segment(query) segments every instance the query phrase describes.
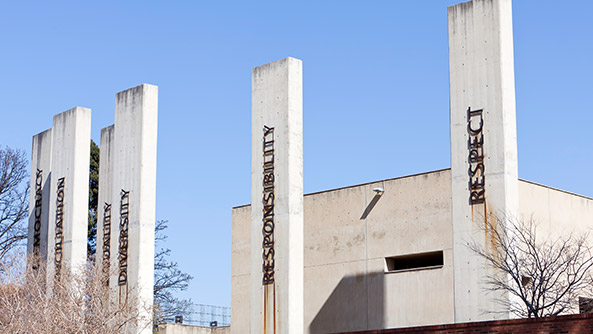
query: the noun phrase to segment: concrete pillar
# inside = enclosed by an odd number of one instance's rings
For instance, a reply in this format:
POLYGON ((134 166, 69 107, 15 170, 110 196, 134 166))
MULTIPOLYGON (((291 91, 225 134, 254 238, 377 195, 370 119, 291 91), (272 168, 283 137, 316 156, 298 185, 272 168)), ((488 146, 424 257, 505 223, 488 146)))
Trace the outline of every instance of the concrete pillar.
MULTIPOLYGON (((158 94, 157 86, 143 84, 116 94, 116 104, 114 129, 112 209, 112 245, 117 241, 111 252, 112 263, 118 266, 117 272, 111 277, 110 285, 116 289, 119 305, 127 303, 130 297, 139 299, 141 315, 151 322, 153 297, 155 206, 156 186, 156 160, 157 138, 158 94)), ((126 333, 152 333, 152 327, 144 323, 135 328, 127 328, 126 333)))
POLYGON ((53 139, 51 165, 50 218, 48 228, 49 241, 48 254, 48 278, 51 280, 58 276, 65 270, 81 270, 86 263, 87 251, 88 207, 91 110, 86 108, 76 107, 54 116, 52 134, 53 139))
POLYGON ((30 202, 29 215, 27 247, 27 253, 31 262, 30 264, 35 270, 39 264, 39 261, 43 262, 47 259, 48 243, 48 222, 51 221, 49 214, 50 192, 51 182, 52 128, 33 136, 31 166, 30 202))
POLYGON ((286 58, 253 69, 252 80, 252 129, 251 258, 251 334, 267 333, 288 334, 303 334, 303 186, 302 143, 302 61, 292 58, 286 58))
POLYGON ((111 265, 111 256, 112 250, 117 250, 117 243, 112 244, 112 239, 118 240, 112 237, 112 224, 117 222, 112 220, 113 206, 113 190, 112 186, 113 182, 113 168, 114 124, 105 128, 101 129, 100 146, 99 185, 97 215, 97 232, 96 255, 96 262, 100 269, 107 273, 113 269, 111 265))
POLYGON ((485 226, 485 220, 492 220, 495 215, 517 216, 518 203, 517 154, 511 0, 476 0, 449 7, 448 14, 449 30, 450 85, 451 154, 452 172, 452 206, 455 296, 455 322, 507 318, 510 314, 495 299, 509 299, 506 293, 486 293, 485 277, 500 274, 485 265, 484 261, 472 253, 466 245, 472 240, 488 250, 495 246, 488 233, 478 227, 485 226))

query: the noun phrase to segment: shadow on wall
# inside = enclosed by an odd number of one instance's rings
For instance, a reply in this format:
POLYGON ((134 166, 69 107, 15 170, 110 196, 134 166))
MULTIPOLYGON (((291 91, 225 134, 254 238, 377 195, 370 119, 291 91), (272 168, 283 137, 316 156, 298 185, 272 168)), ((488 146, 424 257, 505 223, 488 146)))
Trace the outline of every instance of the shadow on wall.
POLYGON ((324 304, 309 326, 309 333, 314 334, 330 333, 348 331, 356 331, 372 329, 382 329, 384 325, 384 274, 382 271, 363 274, 351 275, 343 277, 324 304))

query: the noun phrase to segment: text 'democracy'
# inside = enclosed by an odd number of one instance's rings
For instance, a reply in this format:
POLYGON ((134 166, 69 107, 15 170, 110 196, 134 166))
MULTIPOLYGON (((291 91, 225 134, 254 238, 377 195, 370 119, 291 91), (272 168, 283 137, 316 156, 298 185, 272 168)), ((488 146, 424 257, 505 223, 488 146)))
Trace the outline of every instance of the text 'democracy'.
POLYGON ((119 266, 118 285, 122 286, 127 284, 128 270, 128 239, 129 217, 129 192, 122 189, 120 195, 120 223, 119 246, 119 254, 118 258, 119 262, 119 266))
POLYGON ((274 127, 269 127, 264 125, 263 132, 263 200, 263 219, 262 217, 263 226, 262 230, 263 236, 263 241, 262 245, 263 251, 262 258, 263 256, 263 285, 274 284, 274 230, 275 226, 274 215, 274 142, 274 127))
POLYGON ((34 223, 33 252, 35 256, 39 256, 41 243, 41 227, 42 205, 42 191, 43 171, 38 168, 36 173, 35 188, 35 195, 34 218, 34 223))
POLYGON ((39 265, 39 261, 41 242, 41 231, 42 201, 43 198, 42 193, 43 170, 37 169, 36 173, 35 184, 35 191, 34 214, 34 221, 33 244, 33 249, 34 261, 32 265, 32 269, 38 269, 39 265))
POLYGON ((469 199, 470 205, 485 203, 485 175, 484 152, 484 144, 483 127, 484 123, 483 116, 483 109, 473 110, 468 106, 467 113, 467 129, 469 137, 468 142, 468 151, 469 149, 468 160, 469 167, 468 169, 469 181, 468 185, 470 194, 469 199))

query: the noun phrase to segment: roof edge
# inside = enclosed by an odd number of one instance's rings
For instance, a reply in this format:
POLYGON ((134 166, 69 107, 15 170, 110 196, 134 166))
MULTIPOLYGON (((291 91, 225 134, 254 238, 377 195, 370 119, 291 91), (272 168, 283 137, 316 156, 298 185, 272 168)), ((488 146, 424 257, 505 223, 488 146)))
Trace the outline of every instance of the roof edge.
MULTIPOLYGON (((318 194, 323 193, 335 191, 342 190, 350 188, 358 187, 367 185, 380 182, 390 181, 412 177, 414 177, 431 174, 433 173, 437 173, 449 170, 452 168, 444 168, 441 169, 425 172, 408 175, 397 177, 379 180, 358 184, 320 191, 304 194, 304 196, 309 196, 318 194)), ((232 207, 232 211, 233 210, 249 206, 252 204, 247 204, 232 207)))
POLYGON ((593 202, 593 198, 582 195, 572 192, 556 188, 538 183, 531 181, 519 178, 518 180, 526 183, 542 187, 552 190, 558 191, 564 193, 575 196, 583 198, 588 200, 592 200, 593 202))

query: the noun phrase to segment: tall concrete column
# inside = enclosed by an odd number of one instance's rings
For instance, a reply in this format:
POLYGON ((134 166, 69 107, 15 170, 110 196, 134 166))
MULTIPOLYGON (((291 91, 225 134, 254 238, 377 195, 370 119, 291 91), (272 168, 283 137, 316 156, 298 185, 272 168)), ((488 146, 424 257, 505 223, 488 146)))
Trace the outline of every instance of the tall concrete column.
POLYGON ((116 245, 112 246, 112 224, 117 223, 112 219, 113 207, 113 186, 113 168, 114 124, 105 128, 101 129, 100 146, 99 183, 97 213, 97 225, 96 260, 98 265, 105 273, 109 273, 113 268, 111 265, 111 254, 113 250, 117 251, 116 245))
MULTIPOLYGON (((111 263, 118 265, 117 273, 111 277, 110 285, 116 289, 118 302, 122 305, 127 304, 131 297, 140 302, 140 311, 145 320, 152 320, 154 257, 155 202, 156 190, 156 166, 158 99, 158 86, 143 84, 116 94, 116 105, 114 130, 112 208, 112 236, 111 263)), ((139 327, 126 329, 126 333, 152 333, 152 327, 142 323, 139 327)))
POLYGON ((48 228, 49 243, 48 252, 48 278, 52 280, 66 270, 76 270, 84 269, 87 253, 88 203, 91 109, 76 107, 54 116, 52 134, 53 139, 51 165, 50 217, 48 228))
POLYGON ((455 293, 455 322, 502 318, 507 318, 510 314, 495 299, 509 299, 506 293, 486 293, 485 277, 501 274, 486 266, 484 259, 473 254, 467 247, 468 242, 475 242, 490 251, 495 246, 488 231, 483 229, 487 220, 493 221, 495 215, 517 216, 518 206, 518 186, 513 46, 511 0, 475 0, 448 7, 449 30, 451 147, 452 179, 452 207, 455 293))
POLYGON ((52 136, 52 128, 33 136, 31 165, 29 221, 28 228, 27 251, 30 260, 35 261, 29 264, 35 269, 38 266, 40 261, 43 262, 47 259, 48 243, 48 224, 50 220, 49 211, 51 179, 52 136))
POLYGON ((303 185, 302 142, 302 61, 292 58, 286 58, 281 60, 254 68, 252 76, 252 114, 251 239, 251 334, 288 334, 303 334, 303 185))

